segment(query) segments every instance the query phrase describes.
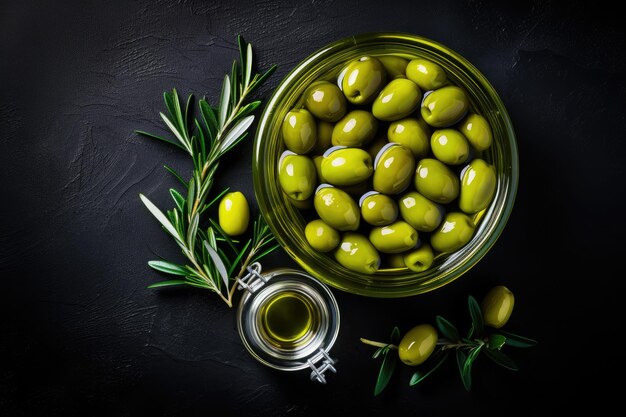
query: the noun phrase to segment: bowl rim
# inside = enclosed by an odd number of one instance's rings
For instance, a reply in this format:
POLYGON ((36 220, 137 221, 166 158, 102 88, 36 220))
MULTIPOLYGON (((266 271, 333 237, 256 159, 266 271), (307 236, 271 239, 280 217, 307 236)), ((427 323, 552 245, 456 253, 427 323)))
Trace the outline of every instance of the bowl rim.
MULTIPOLYGON (((403 32, 370 32, 343 38, 321 47, 301 61, 281 80, 268 101, 261 116, 254 139, 253 160, 253 178, 255 195, 261 212, 278 242, 298 265, 316 278, 333 287, 353 294, 381 298, 394 298, 411 296, 431 291, 453 282, 472 268, 488 253, 502 233, 513 209, 518 187, 519 175, 519 165, 516 138, 512 123, 505 106, 495 89, 484 75, 471 63, 459 53, 440 43, 419 35, 403 32), (495 105, 497 116, 502 122, 506 136, 503 140, 510 150, 508 154, 508 180, 504 185, 502 205, 494 205, 496 197, 490 206, 488 215, 490 219, 495 215, 495 220, 480 243, 473 246, 473 250, 450 268, 442 271, 426 280, 407 286, 390 287, 383 289, 367 285, 355 286, 354 282, 344 283, 337 281, 337 277, 329 278, 309 265, 294 252, 288 234, 278 229, 269 213, 272 212, 265 190, 265 172, 259 164, 264 153, 263 139, 270 128, 270 122, 277 105, 288 91, 294 88, 293 83, 315 63, 319 63, 343 50, 357 49, 365 45, 390 44, 426 48, 434 51, 471 76, 476 85, 495 105)), ((456 252, 447 258, 442 266, 457 260, 456 252)), ((459 249, 458 253, 462 252, 464 248, 459 249)), ((409 275, 416 274, 409 271, 409 275)))

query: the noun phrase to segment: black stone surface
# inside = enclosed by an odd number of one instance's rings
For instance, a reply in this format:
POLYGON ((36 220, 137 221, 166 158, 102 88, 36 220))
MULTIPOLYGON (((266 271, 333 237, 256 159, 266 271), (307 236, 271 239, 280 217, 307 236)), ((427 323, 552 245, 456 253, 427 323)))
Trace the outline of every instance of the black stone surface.
MULTIPOLYGON (((625 30, 619 12, 595 2, 386 1, 382 2, 284 1, 28 1, 0 3, 0 296, 0 414, 4 416, 40 415, 167 416, 446 415, 536 412, 591 406, 598 412, 619 400, 623 359, 618 341, 624 332, 623 295, 625 108, 625 30), (162 92, 173 87, 215 100, 222 78, 236 54, 235 35, 240 33, 253 43, 261 66, 280 65, 264 90, 267 94, 297 62, 327 43, 352 34, 382 30, 410 32, 437 40, 465 56, 487 76, 506 103, 518 135, 521 179, 516 205, 506 230, 493 249, 475 268, 451 285, 422 296, 393 300, 364 298, 335 291, 342 313, 341 333, 332 354, 340 359, 339 372, 325 387, 311 384, 306 373, 286 374, 262 366, 248 355, 237 336, 234 313, 211 294, 197 290, 151 291, 146 286, 163 278, 145 264, 157 256, 176 258, 178 252, 138 200, 139 191, 148 195, 161 207, 170 206, 166 189, 176 184, 161 167, 165 162, 185 172, 189 161, 175 149, 135 136, 133 129, 161 132, 162 92), (466 298, 470 293, 479 298, 494 284, 505 284, 515 292, 518 301, 508 329, 539 339, 540 345, 530 350, 508 350, 521 369, 515 374, 482 359, 475 364, 473 392, 465 393, 452 360, 421 386, 408 388, 411 369, 402 366, 383 396, 372 397, 378 366, 358 337, 385 339, 395 324, 405 331, 440 314, 457 323, 467 323, 466 298)), ((218 185, 240 189, 252 200, 250 141, 222 167, 218 185)), ((275 253, 266 266, 294 265, 284 253, 275 253)))

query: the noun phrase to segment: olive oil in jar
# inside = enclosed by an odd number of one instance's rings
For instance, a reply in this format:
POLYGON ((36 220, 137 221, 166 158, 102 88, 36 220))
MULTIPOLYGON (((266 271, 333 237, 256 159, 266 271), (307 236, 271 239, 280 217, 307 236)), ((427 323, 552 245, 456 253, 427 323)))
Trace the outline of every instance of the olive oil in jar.
POLYGON ((319 326, 319 318, 310 300, 306 295, 296 291, 286 290, 275 294, 267 299, 260 307, 258 318, 260 322, 258 326, 267 342, 281 349, 292 349, 307 343, 319 326))

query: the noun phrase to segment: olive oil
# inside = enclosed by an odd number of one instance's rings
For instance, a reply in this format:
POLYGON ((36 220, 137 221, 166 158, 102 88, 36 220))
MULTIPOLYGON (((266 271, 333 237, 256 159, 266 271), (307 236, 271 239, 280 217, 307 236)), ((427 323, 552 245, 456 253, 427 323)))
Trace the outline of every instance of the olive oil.
POLYGON ((310 300, 304 294, 294 291, 287 290, 277 293, 270 297, 261 305, 259 310, 260 328, 263 335, 270 344, 283 349, 295 348, 302 345, 308 341, 318 325, 318 318, 315 313, 310 300))

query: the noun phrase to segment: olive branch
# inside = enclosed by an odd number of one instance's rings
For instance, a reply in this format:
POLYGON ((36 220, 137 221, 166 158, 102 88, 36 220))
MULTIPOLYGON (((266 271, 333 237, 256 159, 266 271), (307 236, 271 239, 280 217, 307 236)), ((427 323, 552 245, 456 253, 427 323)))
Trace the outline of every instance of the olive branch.
POLYGON ((254 120, 253 112, 262 104, 260 100, 249 101, 249 97, 276 69, 275 64, 263 73, 253 73, 253 52, 251 44, 245 43, 242 37, 237 37, 240 61, 234 60, 230 74, 225 74, 218 106, 213 108, 204 97, 198 103, 200 118, 193 116, 193 95, 189 95, 183 109, 176 89, 163 93, 167 114, 161 112, 160 117, 174 136, 175 140, 138 130, 136 134, 168 143, 181 149, 191 157, 193 164, 192 177, 187 181, 171 167, 164 166, 184 187, 186 195, 173 188, 169 190, 175 206, 164 213, 144 195, 139 194, 143 203, 180 248, 188 263, 180 264, 162 260, 151 260, 148 264, 153 269, 179 277, 150 285, 149 289, 183 285, 207 289, 216 293, 231 308, 233 304, 233 297, 240 278, 246 273, 248 265, 259 260, 279 247, 261 214, 254 223, 252 237, 244 243, 229 237, 213 219, 208 219, 208 228, 201 227, 201 216, 230 189, 226 188, 209 200, 209 198, 221 158, 247 137, 249 128, 254 120))

